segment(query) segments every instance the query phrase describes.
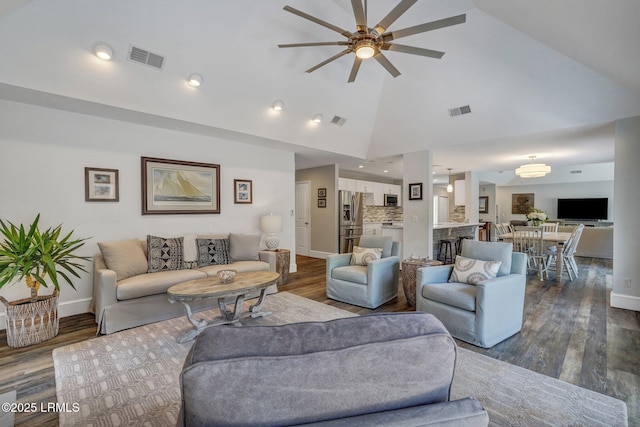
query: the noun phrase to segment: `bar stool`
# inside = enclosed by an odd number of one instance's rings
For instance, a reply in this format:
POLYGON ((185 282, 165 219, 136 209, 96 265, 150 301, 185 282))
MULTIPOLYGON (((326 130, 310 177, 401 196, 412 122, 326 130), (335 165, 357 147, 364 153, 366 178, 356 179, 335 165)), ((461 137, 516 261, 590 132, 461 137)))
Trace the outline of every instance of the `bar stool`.
POLYGON ((453 239, 441 239, 439 242, 438 259, 443 261, 446 265, 448 258, 451 264, 454 262, 453 251, 452 247, 453 239))
POLYGON ((467 239, 474 240, 474 236, 471 236, 468 235, 464 236, 459 236, 455 244, 456 252, 457 255, 461 254, 462 241, 465 239, 467 239))

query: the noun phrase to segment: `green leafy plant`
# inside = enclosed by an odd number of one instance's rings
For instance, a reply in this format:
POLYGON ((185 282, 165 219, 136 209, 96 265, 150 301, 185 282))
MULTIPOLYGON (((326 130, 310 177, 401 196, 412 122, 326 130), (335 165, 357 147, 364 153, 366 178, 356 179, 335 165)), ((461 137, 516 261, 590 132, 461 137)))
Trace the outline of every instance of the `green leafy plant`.
POLYGON ((86 239, 71 239, 73 230, 66 235, 62 234, 62 225, 42 231, 38 225, 40 215, 39 213, 27 230, 22 223, 19 227, 10 222, 6 223, 0 219, 0 233, 4 239, 0 244, 0 289, 7 284, 25 279, 27 285, 31 290, 31 302, 37 302, 37 294, 40 286, 48 287, 45 277, 49 278, 55 289, 59 290, 60 277, 65 280, 74 290, 75 288, 70 276, 80 277, 78 272, 88 272, 80 262, 89 260, 89 257, 74 255, 75 251, 84 245, 86 239))

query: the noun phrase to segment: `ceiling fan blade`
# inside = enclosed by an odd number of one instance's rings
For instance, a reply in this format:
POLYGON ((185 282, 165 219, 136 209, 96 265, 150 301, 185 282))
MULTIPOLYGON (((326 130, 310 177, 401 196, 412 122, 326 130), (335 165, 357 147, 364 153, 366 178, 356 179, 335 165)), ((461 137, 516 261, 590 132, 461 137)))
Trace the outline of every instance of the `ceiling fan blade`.
POLYGON ((310 73, 327 64, 351 52, 351 49, 345 49, 345 50, 331 57, 326 60, 307 70, 305 72, 310 73))
POLYGON ((281 48, 299 47, 318 46, 341 45, 349 45, 349 41, 339 41, 335 42, 317 42, 301 43, 283 44, 279 44, 278 47, 281 48))
POLYGON ((347 37, 351 37, 353 34, 341 28, 320 19, 312 16, 308 14, 297 9, 293 8, 289 6, 284 6, 284 10, 299 16, 320 25, 337 32, 347 37))
POLYGON ((384 43, 381 47, 382 51, 383 50, 395 51, 410 54, 417 55, 439 59, 445 54, 445 52, 422 48, 404 45, 388 43, 384 43))
POLYGON ((349 76, 348 83, 354 82, 359 69, 362 62, 362 59, 356 56, 349 76))
POLYGON ((416 0, 403 0, 395 7, 373 28, 373 32, 379 35, 385 32, 388 27, 394 22, 403 14, 414 4, 418 1, 416 0))
POLYGON ((368 32, 365 12, 363 7, 362 0, 351 0, 353 10, 355 18, 357 29, 359 31, 368 32))
POLYGON ((395 39, 438 29, 466 22, 466 13, 461 15, 455 16, 410 27, 390 32, 382 35, 384 42, 387 42, 395 39))
POLYGON ((393 66, 389 60, 380 52, 378 52, 374 57, 391 75, 395 78, 401 74, 397 68, 393 66))

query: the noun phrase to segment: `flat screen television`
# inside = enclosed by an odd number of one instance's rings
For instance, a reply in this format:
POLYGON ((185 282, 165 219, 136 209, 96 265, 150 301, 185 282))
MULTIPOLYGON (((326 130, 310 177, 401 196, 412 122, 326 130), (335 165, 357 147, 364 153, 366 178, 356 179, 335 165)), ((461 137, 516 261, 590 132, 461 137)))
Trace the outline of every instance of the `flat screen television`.
POLYGON ((608 220, 608 198, 583 198, 579 199, 575 198, 569 199, 558 199, 557 204, 557 215, 558 219, 571 220, 608 220))

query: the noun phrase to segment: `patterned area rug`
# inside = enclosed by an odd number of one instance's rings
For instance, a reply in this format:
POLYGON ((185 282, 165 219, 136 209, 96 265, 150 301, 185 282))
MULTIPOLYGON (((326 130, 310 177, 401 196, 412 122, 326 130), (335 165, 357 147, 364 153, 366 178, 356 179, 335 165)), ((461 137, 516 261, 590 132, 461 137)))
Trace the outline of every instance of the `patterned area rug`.
MULTIPOLYGON (((54 349, 53 353, 58 403, 79 404, 79 411, 59 413, 60 426, 119 426, 124 425, 175 426, 179 409, 180 393, 178 377, 191 343, 179 344, 175 340, 191 327, 186 318, 181 317, 54 349)), ((492 426, 627 426, 626 405, 621 401, 460 348, 452 392, 452 400, 474 395, 488 411, 492 426)), ((267 298, 264 308, 274 314, 262 318, 242 320, 244 325, 274 325, 305 321, 322 321, 355 315, 346 311, 287 293, 281 292, 267 298)), ((217 315, 217 309, 198 314, 210 318, 217 315)))

